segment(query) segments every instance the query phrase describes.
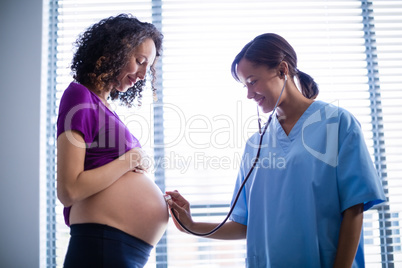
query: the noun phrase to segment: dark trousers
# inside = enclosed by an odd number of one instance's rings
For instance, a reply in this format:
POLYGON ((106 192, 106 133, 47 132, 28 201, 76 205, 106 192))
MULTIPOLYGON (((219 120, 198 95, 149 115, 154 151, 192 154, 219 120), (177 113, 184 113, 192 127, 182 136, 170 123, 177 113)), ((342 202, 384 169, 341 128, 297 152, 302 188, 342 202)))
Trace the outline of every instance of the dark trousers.
POLYGON ((117 268, 136 268, 143 267, 148 260, 151 250, 154 247, 145 242, 118 229, 106 225, 89 223, 87 224, 77 224, 71 225, 70 230, 71 237, 64 263, 64 268, 106 268, 110 267, 117 268))

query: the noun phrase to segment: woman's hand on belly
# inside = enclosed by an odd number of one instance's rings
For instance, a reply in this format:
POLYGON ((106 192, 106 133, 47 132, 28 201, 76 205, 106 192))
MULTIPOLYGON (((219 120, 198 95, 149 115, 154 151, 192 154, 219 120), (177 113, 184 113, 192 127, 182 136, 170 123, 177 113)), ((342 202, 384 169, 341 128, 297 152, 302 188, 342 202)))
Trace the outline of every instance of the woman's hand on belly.
POLYGON ((152 245, 156 244, 163 234, 166 228, 168 220, 168 213, 167 206, 162 193, 155 183, 144 174, 132 172, 128 172, 106 189, 94 195, 75 204, 72 208, 70 218, 71 224, 92 222, 110 225, 139 238, 152 245))

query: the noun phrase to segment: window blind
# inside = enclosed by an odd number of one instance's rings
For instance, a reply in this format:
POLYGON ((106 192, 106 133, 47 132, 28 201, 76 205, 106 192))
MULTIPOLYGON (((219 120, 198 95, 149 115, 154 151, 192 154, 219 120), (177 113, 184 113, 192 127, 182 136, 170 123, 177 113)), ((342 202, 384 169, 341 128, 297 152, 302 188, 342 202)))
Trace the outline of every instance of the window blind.
MULTIPOLYGON (((246 90, 231 77, 230 66, 234 57, 244 45, 257 35, 267 32, 275 32, 286 38, 294 46, 299 58, 299 69, 313 76, 318 83, 321 91, 318 99, 334 103, 351 111, 360 120, 370 151, 374 158, 373 131, 362 5, 362 1, 201 1, 165 0, 162 6, 162 22, 165 39, 163 83, 164 103, 170 105, 165 114, 165 152, 177 166, 166 168, 166 188, 177 189, 194 205, 193 212, 199 220, 221 220, 227 212, 245 140, 256 130, 256 105, 246 99, 246 90)), ((244 242, 214 242, 181 234, 168 228, 168 255, 169 265, 183 267, 209 265, 236 267, 244 267, 244 242), (235 255, 217 257, 223 246, 235 255), (185 240, 185 245, 178 243, 179 238, 185 240), (198 245, 196 249, 187 245, 198 245)), ((368 263, 376 267, 381 261, 381 253, 378 210, 366 212, 365 224, 371 237, 367 241, 366 250, 369 254, 368 263)))
POLYGON ((374 100, 378 105, 379 124, 383 129, 382 136, 378 137, 378 155, 376 163, 379 170, 387 185, 385 185, 389 200, 379 211, 381 241, 382 251, 381 260, 383 267, 397 267, 402 264, 401 240, 402 178, 402 170, 401 166, 402 158, 402 144, 401 140, 402 134, 402 109, 400 104, 402 101, 402 1, 372 1, 372 3, 368 3, 368 8, 372 10, 370 20, 371 31, 375 37, 373 41, 373 50, 376 54, 376 62, 378 71, 375 75, 376 94, 374 100))
MULTIPOLYGON (((47 90, 46 98, 46 125, 44 128, 46 131, 46 149, 44 150, 46 153, 46 184, 41 186, 41 196, 44 196, 46 201, 40 203, 40 213, 46 216, 41 221, 41 232, 46 234, 46 241, 44 244, 44 249, 41 248, 41 256, 45 250, 44 259, 41 264, 46 263, 46 267, 56 267, 56 253, 59 242, 57 238, 60 236, 56 227, 59 216, 56 213, 56 205, 57 203, 55 177, 56 171, 56 155, 55 144, 56 127, 55 123, 56 117, 56 82, 57 48, 57 6, 57 2, 49 1, 48 5, 44 4, 44 9, 48 7, 48 12, 44 11, 44 16, 47 15, 48 25, 44 27, 44 31, 48 31, 44 35, 44 43, 46 42, 45 37, 49 38, 46 47, 49 55, 41 57, 48 59, 42 61, 47 63, 47 67, 43 68, 46 72, 47 79, 42 79, 48 82, 44 86, 47 90), (42 226, 44 222, 45 227, 42 226)), ((45 47, 42 51, 46 51, 45 47)))
MULTIPOLYGON (((246 98, 246 90, 230 76, 230 66, 234 57, 246 43, 261 33, 274 32, 286 38, 297 52, 299 69, 309 74, 318 82, 320 89, 318 99, 333 103, 351 111, 360 122, 371 155, 383 182, 389 202, 364 213, 365 256, 367 267, 393 267, 402 263, 401 244, 401 221, 402 171, 399 164, 402 159, 400 138, 402 133, 401 111, 402 47, 402 1, 388 1, 326 0, 295 1, 230 0, 98 1, 92 0, 78 1, 51 1, 57 4, 57 43, 49 57, 57 57, 51 73, 55 78, 55 85, 49 89, 55 95, 54 106, 50 106, 53 117, 57 115, 58 101, 71 79, 69 67, 72 55, 71 45, 79 33, 97 20, 123 12, 130 12, 142 20, 155 23, 164 33, 163 56, 158 66, 158 102, 153 103, 151 93, 145 93, 141 109, 127 110, 116 106, 117 111, 145 148, 155 159, 154 177, 161 189, 178 190, 191 202, 194 220, 220 222, 228 211, 245 142, 257 129, 256 105, 246 98)), ((165 237, 154 251, 147 267, 244 267, 245 241, 222 241, 195 237, 180 233, 170 221, 165 237)), ((58 267, 62 266, 69 235, 63 221, 61 204, 56 201, 56 218, 48 220, 49 234, 55 232, 55 257, 50 253, 49 259, 55 258, 58 267)), ((54 188, 50 185, 48 191, 54 194, 54 188)))

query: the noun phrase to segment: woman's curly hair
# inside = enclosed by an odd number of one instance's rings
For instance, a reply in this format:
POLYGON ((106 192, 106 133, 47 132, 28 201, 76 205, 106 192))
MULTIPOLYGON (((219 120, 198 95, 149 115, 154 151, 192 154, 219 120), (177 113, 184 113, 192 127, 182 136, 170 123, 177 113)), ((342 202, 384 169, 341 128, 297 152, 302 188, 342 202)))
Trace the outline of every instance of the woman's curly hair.
MULTIPOLYGON (((108 90, 110 86, 119 84, 118 77, 122 69, 128 61, 134 48, 141 44, 144 40, 150 38, 154 41, 156 49, 156 59, 161 55, 163 35, 159 32, 153 24, 139 21, 138 19, 129 14, 121 14, 117 16, 104 19, 88 28, 85 32, 81 34, 75 43, 77 49, 72 60, 71 69, 75 80, 80 84, 93 86, 99 90, 108 90)), ((118 99, 126 106, 131 107, 136 97, 140 105, 141 93, 145 84, 145 80, 139 80, 134 85, 125 92, 120 92, 113 88, 110 94, 112 100, 118 99)), ((152 78, 151 82, 152 90, 155 95, 156 91, 155 85, 156 72, 154 67, 156 60, 150 68, 152 78)))

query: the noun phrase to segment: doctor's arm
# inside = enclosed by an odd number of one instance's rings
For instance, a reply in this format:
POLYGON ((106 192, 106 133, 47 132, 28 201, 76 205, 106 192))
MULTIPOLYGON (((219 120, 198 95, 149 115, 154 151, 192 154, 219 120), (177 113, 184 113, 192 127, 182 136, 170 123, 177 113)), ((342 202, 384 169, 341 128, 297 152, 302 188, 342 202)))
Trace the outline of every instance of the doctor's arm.
POLYGON ((344 211, 339 236, 337 252, 334 264, 334 268, 338 268, 351 267, 353 263, 357 250, 359 244, 363 221, 363 204, 359 204, 349 208, 344 211))
MULTIPOLYGON (((188 201, 176 191, 167 191, 166 194, 170 195, 172 199, 168 201, 169 209, 173 209, 176 215, 182 223, 187 228, 192 231, 196 233, 205 233, 209 232, 216 227, 220 223, 194 222, 192 219, 190 209, 190 205, 188 201)), ((242 239, 246 238, 247 226, 233 221, 227 221, 221 228, 214 233, 208 236, 208 238, 221 239, 227 240, 242 239)), ((172 218, 177 228, 182 232, 186 232, 179 224, 172 214, 172 218)))
POLYGON ((74 131, 67 131, 59 135, 57 142, 57 194, 59 199, 64 206, 68 207, 72 205, 76 202, 82 200, 107 188, 127 172, 137 169, 143 169, 140 165, 140 161, 143 156, 143 151, 139 148, 133 149, 124 154, 117 159, 103 166, 85 171, 84 172, 85 149, 85 144, 83 136, 80 132, 74 131))

